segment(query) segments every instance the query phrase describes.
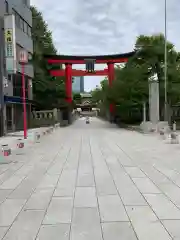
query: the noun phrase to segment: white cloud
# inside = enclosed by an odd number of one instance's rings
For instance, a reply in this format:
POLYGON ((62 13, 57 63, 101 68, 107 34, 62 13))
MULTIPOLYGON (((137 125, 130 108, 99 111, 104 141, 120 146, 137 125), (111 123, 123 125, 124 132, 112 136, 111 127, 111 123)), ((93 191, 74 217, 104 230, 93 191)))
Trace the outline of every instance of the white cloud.
MULTIPOLYGON (((164 32, 164 6, 165 0, 100 0, 69 0, 63 1, 41 0, 31 0, 32 4, 38 7, 39 10, 42 11, 44 17, 53 33, 54 43, 61 54, 80 55, 90 54, 89 55, 101 54, 124 53, 122 52, 132 51, 136 39, 139 34, 150 34, 164 32)), ((168 40, 174 43, 177 49, 180 50, 180 31, 178 31, 180 24, 180 19, 179 15, 180 9, 180 0, 167 0, 167 18, 168 40)), ((87 80, 85 83, 86 88, 91 88, 96 86, 100 78, 94 78, 91 80, 87 80)))

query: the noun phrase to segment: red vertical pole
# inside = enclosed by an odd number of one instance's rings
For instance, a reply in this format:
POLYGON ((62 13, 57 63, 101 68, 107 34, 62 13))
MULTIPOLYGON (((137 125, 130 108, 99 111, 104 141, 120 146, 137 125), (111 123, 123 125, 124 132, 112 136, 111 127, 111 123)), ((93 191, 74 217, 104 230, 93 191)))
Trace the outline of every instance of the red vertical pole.
POLYGON ((72 101, 72 65, 70 64, 66 64, 66 71, 65 69, 66 81, 65 79, 66 83, 65 81, 66 91, 66 101, 69 103, 73 102, 72 101))
POLYGON ((26 64, 22 63, 22 93, 23 97, 22 95, 23 107, 23 115, 24 131, 24 139, 28 138, 27 137, 27 126, 26 111, 26 100, 25 85, 25 65, 26 64))
MULTIPOLYGON (((108 63, 108 73, 109 87, 111 87, 114 79, 115 77, 114 64, 112 63, 108 63)), ((114 111, 114 104, 111 103, 110 106, 110 113, 113 113, 114 111)))

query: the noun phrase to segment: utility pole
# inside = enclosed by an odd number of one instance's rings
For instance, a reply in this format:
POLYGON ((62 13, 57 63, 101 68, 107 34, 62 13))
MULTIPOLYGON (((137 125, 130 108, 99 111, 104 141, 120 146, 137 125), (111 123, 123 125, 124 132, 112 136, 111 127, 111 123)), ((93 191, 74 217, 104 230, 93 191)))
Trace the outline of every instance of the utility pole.
POLYGON ((165 12, 164 17, 165 17, 164 22, 165 26, 164 24, 165 37, 164 50, 164 120, 167 121, 168 121, 168 107, 167 90, 167 66, 168 68, 167 63, 167 0, 163 0, 165 1, 164 4, 165 10, 164 8, 165 12))
POLYGON ((3 136, 4 136, 4 90, 3 92, 4 86, 4 36, 3 21, 4 20, 0 19, 0 137, 3 136))

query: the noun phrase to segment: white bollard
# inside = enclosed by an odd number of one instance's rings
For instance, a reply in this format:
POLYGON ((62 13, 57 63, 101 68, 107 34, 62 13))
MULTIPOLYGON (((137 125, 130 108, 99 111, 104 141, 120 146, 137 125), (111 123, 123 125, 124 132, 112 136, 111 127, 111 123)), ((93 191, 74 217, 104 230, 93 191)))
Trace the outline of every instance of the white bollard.
POLYGON ((9 159, 10 155, 6 155, 4 151, 5 150, 5 146, 2 146, 2 150, 0 152, 0 165, 3 164, 8 164, 12 162, 12 160, 10 157, 9 159))
POLYGON ((35 142, 35 132, 29 132, 28 135, 28 139, 27 137, 28 142, 33 143, 35 142))
POLYGON ((40 143, 40 133, 39 132, 35 132, 35 141, 36 143, 40 143))
POLYGON ((176 122, 174 120, 173 126, 173 130, 175 133, 176 129, 176 122))
POLYGON ((52 125, 50 128, 50 132, 53 133, 54 129, 54 127, 52 125))
POLYGON ((56 123, 54 126, 55 130, 56 129, 60 127, 60 123, 56 123))
POLYGON ((177 137, 179 137, 177 133, 176 132, 172 132, 171 135, 171 144, 179 144, 179 138, 177 137))
POLYGON ((17 142, 17 148, 21 149, 24 148, 24 141, 22 139, 18 139, 17 142))
POLYGON ((165 130, 164 128, 159 131, 161 139, 165 140, 166 139, 165 130))
POLYGON ((15 154, 19 155, 17 154, 22 154, 24 151, 23 152, 25 144, 23 139, 18 139, 17 142, 17 153, 15 154))
POLYGON ((7 157, 11 155, 11 150, 9 146, 7 145, 9 144, 3 144, 2 147, 2 152, 3 156, 7 157))

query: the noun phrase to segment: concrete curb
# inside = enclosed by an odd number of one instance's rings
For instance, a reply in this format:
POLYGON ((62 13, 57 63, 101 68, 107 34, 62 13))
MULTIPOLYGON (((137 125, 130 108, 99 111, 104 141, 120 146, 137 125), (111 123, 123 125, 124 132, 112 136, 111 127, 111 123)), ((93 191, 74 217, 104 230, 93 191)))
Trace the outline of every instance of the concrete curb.
POLYGON ((41 129, 40 127, 39 131, 30 131, 28 134, 28 135, 27 139, 20 138, 13 141, 12 140, 10 145, 5 143, 6 141, 6 139, 5 138, 2 145, 1 143, 1 147, 2 149, 0 155, 0 165, 3 164, 8 164, 12 162, 14 162, 7 157, 14 155, 14 152, 16 156, 17 155, 23 154, 25 147, 32 145, 36 143, 39 143, 43 136, 45 136, 54 132, 60 127, 60 123, 58 123, 53 126, 51 126, 45 129, 41 129))

